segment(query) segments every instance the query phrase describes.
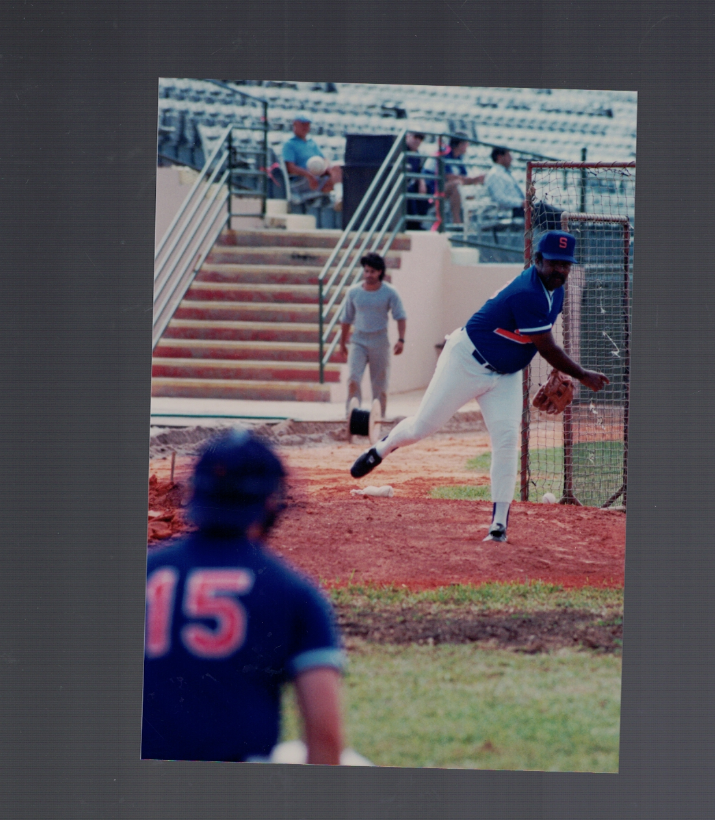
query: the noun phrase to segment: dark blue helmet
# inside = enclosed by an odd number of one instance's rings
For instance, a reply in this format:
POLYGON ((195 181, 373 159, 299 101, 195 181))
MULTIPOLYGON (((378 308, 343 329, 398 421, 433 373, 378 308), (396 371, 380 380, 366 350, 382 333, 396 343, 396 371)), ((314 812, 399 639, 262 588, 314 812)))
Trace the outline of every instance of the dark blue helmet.
POLYGON ((232 431, 212 440, 204 450, 195 468, 193 480, 193 495, 188 509, 190 520, 201 529, 218 529, 244 532, 253 522, 266 523, 271 517, 272 511, 265 504, 269 497, 280 491, 286 473, 281 461, 268 445, 248 431, 232 431))

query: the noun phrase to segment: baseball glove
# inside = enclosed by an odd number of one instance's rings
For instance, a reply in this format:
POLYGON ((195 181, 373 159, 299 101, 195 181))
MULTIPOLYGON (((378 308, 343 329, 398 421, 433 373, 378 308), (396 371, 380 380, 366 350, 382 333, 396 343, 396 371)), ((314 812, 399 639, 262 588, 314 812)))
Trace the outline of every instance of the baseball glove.
POLYGON ((533 406, 545 413, 555 415, 561 413, 572 401, 574 394, 574 387, 571 378, 558 370, 553 369, 546 382, 539 390, 533 400, 533 406))

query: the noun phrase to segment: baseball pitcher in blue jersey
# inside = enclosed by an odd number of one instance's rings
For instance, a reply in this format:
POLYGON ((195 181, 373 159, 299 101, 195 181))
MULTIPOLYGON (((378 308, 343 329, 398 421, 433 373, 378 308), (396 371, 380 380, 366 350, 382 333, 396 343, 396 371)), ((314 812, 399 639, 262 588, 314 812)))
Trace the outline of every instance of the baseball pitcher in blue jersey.
POLYGON ((148 555, 142 739, 142 758, 161 759, 235 761, 267 760, 279 739, 281 686, 293 681, 303 722, 309 763, 339 764, 342 747, 342 722, 338 697, 343 654, 329 603, 311 582, 268 552, 262 542, 282 507, 285 470, 277 456, 250 432, 233 432, 211 442, 197 463, 189 511, 196 530, 185 537, 153 551, 148 555))
POLYGON ((403 420, 384 438, 358 458, 351 468, 351 476, 358 478, 368 474, 396 449, 416 442, 440 429, 460 407, 473 398, 478 401, 492 443, 491 490, 493 506, 492 522, 485 540, 506 541, 509 510, 516 484, 519 428, 522 410, 522 382, 520 374, 538 352, 551 365, 596 392, 610 382, 604 374, 582 368, 555 341, 552 329, 563 306, 565 284, 575 260, 575 237, 563 231, 549 231, 540 238, 534 263, 492 297, 466 324, 448 337, 434 374, 416 415, 403 420))

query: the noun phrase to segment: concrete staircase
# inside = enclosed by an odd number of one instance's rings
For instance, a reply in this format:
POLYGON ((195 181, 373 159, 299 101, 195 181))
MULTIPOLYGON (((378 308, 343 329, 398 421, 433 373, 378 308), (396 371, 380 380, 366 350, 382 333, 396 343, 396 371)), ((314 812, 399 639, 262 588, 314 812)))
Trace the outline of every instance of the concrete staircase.
MULTIPOLYGON (((325 366, 325 384, 319 384, 318 349, 318 276, 342 232, 338 231, 290 232, 283 230, 226 231, 214 247, 156 347, 152 365, 152 396, 270 400, 330 401, 330 383, 338 383, 342 364, 333 361, 325 366)), ((388 271, 400 267, 400 250, 409 250, 410 239, 398 235, 386 260, 388 271)))

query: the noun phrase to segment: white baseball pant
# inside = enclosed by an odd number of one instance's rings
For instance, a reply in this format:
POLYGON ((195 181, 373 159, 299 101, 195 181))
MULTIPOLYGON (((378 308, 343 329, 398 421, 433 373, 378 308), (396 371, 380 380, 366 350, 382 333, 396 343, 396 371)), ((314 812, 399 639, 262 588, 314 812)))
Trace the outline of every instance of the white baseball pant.
POLYGON ((399 447, 412 444, 436 432, 465 404, 474 397, 478 402, 492 443, 491 476, 491 493, 493 502, 509 502, 513 500, 516 482, 519 430, 522 411, 522 371, 509 374, 497 374, 478 362, 473 356, 474 347, 465 329, 456 330, 448 337, 437 364, 435 372, 415 416, 404 419, 375 448, 382 459, 399 447))

